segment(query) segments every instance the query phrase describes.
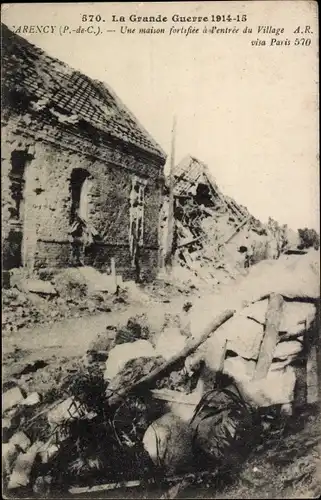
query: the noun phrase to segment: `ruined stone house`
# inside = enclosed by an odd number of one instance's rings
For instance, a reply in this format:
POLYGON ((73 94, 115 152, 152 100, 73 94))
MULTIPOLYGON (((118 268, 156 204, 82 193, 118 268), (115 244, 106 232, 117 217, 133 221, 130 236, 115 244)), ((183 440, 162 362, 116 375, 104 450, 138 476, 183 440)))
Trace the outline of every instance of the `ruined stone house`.
POLYGON ((221 221, 221 227, 216 229, 211 236, 219 242, 228 239, 232 232, 240 226, 249 218, 249 214, 247 210, 239 205, 232 199, 223 194, 205 163, 191 156, 187 156, 175 167, 174 178, 175 216, 179 231, 184 227, 190 231, 195 240, 201 242, 205 236, 205 233, 213 227, 214 222, 221 221), (204 228, 204 223, 208 227, 204 228))
POLYGON ((84 263, 104 270, 109 267, 111 257, 115 258, 117 273, 132 274, 137 263, 137 248, 142 269, 150 276, 156 271, 159 257, 159 215, 163 194, 165 153, 106 84, 91 79, 48 55, 24 39, 12 33, 6 26, 2 26, 3 67, 2 158, 2 229, 3 265, 5 269, 22 266, 32 270, 45 267, 56 268, 72 265, 78 223, 83 226, 81 250, 84 263), (84 244, 83 233, 88 235, 84 244))
POLYGON ((204 273, 204 278, 209 271, 206 263, 211 263, 211 267, 226 265, 228 261, 232 267, 239 266, 243 267, 247 258, 251 257, 254 263, 266 258, 269 236, 264 225, 250 214, 246 207, 239 204, 230 197, 222 193, 206 164, 198 159, 188 155, 174 169, 174 215, 175 221, 174 250, 179 260, 191 268, 195 268, 196 260, 198 267, 204 264, 207 269, 204 273))

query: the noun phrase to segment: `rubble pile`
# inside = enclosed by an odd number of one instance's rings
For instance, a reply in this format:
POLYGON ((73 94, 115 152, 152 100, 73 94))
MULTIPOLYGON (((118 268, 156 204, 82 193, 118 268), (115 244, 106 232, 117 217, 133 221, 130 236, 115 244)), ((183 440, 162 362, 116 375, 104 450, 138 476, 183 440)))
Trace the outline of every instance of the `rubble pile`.
POLYGON ((91 314, 99 312, 109 312, 114 303, 110 296, 106 296, 99 294, 90 298, 64 298, 57 296, 49 298, 37 296, 33 293, 20 292, 14 289, 3 291, 3 304, 2 327, 5 333, 14 332, 26 327, 36 324, 52 323, 63 318, 74 317, 79 317, 85 314, 91 314))
MULTIPOLYGON (((249 213, 246 207, 238 204, 231 198, 223 194, 204 163, 193 157, 187 157, 174 168, 174 224, 173 251, 175 255, 175 262, 177 278, 184 284, 186 290, 191 282, 198 289, 209 289, 236 279, 239 274, 244 274, 250 266, 265 259, 277 259, 287 246, 289 232, 287 226, 280 226, 277 222, 270 218, 267 224, 263 224, 249 213)), ((168 210, 168 199, 164 203, 163 211, 168 210)))
MULTIPOLYGON (((57 373, 56 366, 50 368, 47 363, 38 362, 27 366, 4 387, 3 402, 3 425, 5 436, 3 453, 5 465, 5 488, 19 496, 21 492, 41 496, 49 489, 59 490, 61 482, 70 486, 75 482, 78 486, 93 481, 114 481, 141 477, 144 469, 151 473, 150 459, 143 447, 143 436, 149 424, 157 419, 162 412, 162 404, 156 401, 152 405, 137 397, 127 398, 112 413, 108 408, 108 396, 117 392, 117 388, 132 383, 164 363, 164 359, 154 346, 161 345, 162 329, 164 325, 177 322, 177 317, 171 318, 164 312, 162 317, 139 315, 129 318, 126 325, 118 329, 107 327, 105 334, 101 333, 90 346, 86 355, 82 360, 60 360, 65 369, 57 373), (153 338, 153 344, 141 337, 153 338)), ((168 379, 177 386, 177 375, 171 373, 168 379)))
POLYGON ((34 324, 52 323, 58 320, 69 317, 79 317, 83 315, 104 312, 109 312, 120 304, 125 303, 129 294, 126 283, 122 282, 121 277, 117 276, 117 282, 112 276, 103 274, 90 267, 68 268, 61 271, 41 271, 31 277, 23 275, 19 269, 11 269, 10 287, 3 290, 2 328, 5 333, 13 332, 34 324))
POLYGON ((52 405, 38 403, 33 411, 25 411, 25 400, 15 402, 16 413, 11 412, 11 420, 7 419, 10 414, 9 408, 5 413, 7 435, 3 451, 5 467, 4 484, 7 490, 19 496, 21 491, 41 496, 44 492, 40 485, 58 490, 62 481, 71 485, 75 482, 81 485, 91 480, 115 480, 121 471, 116 465, 121 460, 129 464, 136 452, 128 445, 126 449, 127 453, 122 453, 124 439, 136 438, 135 411, 130 411, 128 436, 125 432, 124 425, 115 423, 119 417, 121 423, 129 417, 128 412, 122 415, 120 409, 114 415, 110 415, 111 421, 102 414, 102 406, 105 386, 102 378, 84 370, 77 373, 77 380, 73 379, 65 383, 65 391, 62 397, 52 405), (18 424, 13 425, 12 421, 20 417, 18 424))
POLYGON ((11 289, 7 290, 3 290, 2 305, 2 328, 4 333, 8 333, 16 331, 21 328, 25 327, 29 323, 31 318, 33 323, 44 321, 44 317, 34 304, 29 300, 26 294, 16 289, 11 289))
POLYGON ((234 279, 240 274, 244 274, 244 269, 267 258, 269 250, 270 240, 267 230, 263 225, 249 214, 237 217, 228 211, 210 209, 200 204, 197 210, 197 231, 195 231, 195 220, 191 222, 193 233, 190 229, 190 221, 188 217, 184 218, 185 227, 180 220, 176 220, 177 234, 176 252, 178 265, 182 265, 203 281, 209 280, 214 286, 222 283, 226 283, 234 279))
POLYGON ((49 369, 46 363, 28 366, 4 388, 3 406, 5 489, 16 497, 27 493, 41 497, 50 493, 87 493, 93 485, 101 491, 128 485, 145 486, 154 483, 189 485, 204 473, 219 475, 242 468, 249 454, 275 431, 282 437, 283 422, 296 417, 297 408, 304 403, 299 389, 305 385, 308 403, 318 402, 317 382, 311 378, 317 339, 317 309, 319 302, 319 252, 312 251, 303 256, 284 256, 278 260, 258 263, 236 284, 230 284, 218 294, 212 293, 207 299, 184 305, 183 311, 174 314, 154 308, 130 318, 120 328, 109 327, 92 342, 84 359, 65 362, 60 376, 53 377, 51 390, 42 392, 41 373, 49 369), (233 310, 226 310, 228 304, 233 310))
MULTIPOLYGON (((313 251, 304 256, 285 256, 277 261, 268 261, 262 262, 252 268, 248 275, 236 284, 229 287, 230 303, 236 310, 235 316, 224 325, 204 343, 188 366, 197 365, 202 358, 210 370, 217 371, 222 361, 221 354, 225 352, 222 368, 228 374, 242 382, 244 390, 255 405, 268 406, 272 404, 287 404, 293 401, 297 378, 301 376, 300 364, 306 356, 316 356, 307 346, 307 340, 316 342, 317 328, 317 307, 320 293, 318 279, 319 273, 317 252, 313 251), (270 345, 270 360, 269 369, 261 376, 256 377, 260 357, 268 356, 264 351, 265 326, 269 305, 269 297, 273 290, 285 298, 281 308, 281 319, 278 328, 279 334, 270 345)), ((191 311, 190 330, 192 336, 199 336, 199 331, 211 315, 214 307, 217 311, 222 311, 226 305, 226 297, 222 295, 212 295, 206 300, 196 301, 191 311)))
MULTIPOLYGON (((230 217, 220 210, 207 207, 203 204, 199 205, 194 199, 184 198, 183 201, 179 200, 176 215, 176 265, 179 267, 189 271, 189 280, 198 288, 203 289, 225 282, 238 271, 230 265, 224 253, 222 243, 224 239, 224 233, 233 232, 233 221, 229 221, 230 217)), ((179 272, 175 270, 175 278, 182 276, 183 271, 179 268, 179 272)), ((188 279, 186 275, 185 281, 188 279)))

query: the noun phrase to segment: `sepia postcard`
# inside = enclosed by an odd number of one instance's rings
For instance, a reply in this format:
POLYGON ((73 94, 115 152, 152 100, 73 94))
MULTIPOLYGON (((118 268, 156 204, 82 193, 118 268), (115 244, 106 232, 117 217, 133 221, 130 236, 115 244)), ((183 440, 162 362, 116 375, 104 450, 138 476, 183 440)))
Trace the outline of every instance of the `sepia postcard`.
POLYGON ((1 134, 2 260, 2 490, 5 498, 163 498, 321 498, 321 385, 319 144, 318 3, 311 0, 240 0, 234 1, 19 3, 2 3, 1 44, 2 91, 1 134))

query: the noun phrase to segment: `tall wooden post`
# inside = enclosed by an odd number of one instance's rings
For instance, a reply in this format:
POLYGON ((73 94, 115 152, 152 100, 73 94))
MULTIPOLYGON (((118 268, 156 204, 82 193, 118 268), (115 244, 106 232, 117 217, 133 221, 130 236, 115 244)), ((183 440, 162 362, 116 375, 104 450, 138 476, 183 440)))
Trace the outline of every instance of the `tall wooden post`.
POLYGON ((169 207, 168 212, 167 235, 167 240, 165 258, 165 266, 168 271, 172 266, 172 250, 173 244, 174 222, 174 178, 175 156, 176 128, 176 118, 174 115, 173 122, 172 132, 171 149, 170 166, 169 179, 169 207))
POLYGON ((111 261, 111 275, 113 279, 115 286, 116 290, 117 288, 117 283, 116 266, 115 259, 116 258, 112 257, 110 263, 111 261))

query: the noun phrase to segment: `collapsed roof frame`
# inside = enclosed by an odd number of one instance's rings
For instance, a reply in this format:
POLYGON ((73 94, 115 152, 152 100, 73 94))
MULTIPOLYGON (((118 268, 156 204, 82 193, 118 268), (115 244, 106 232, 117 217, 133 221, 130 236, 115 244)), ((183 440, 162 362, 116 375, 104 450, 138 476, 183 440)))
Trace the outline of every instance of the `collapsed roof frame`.
POLYGON ((248 217, 235 201, 221 193, 207 165, 199 160, 191 156, 188 156, 180 162, 176 167, 175 184, 174 193, 177 198, 189 197, 191 193, 191 188, 197 184, 202 176, 204 176, 206 180, 211 193, 214 199, 218 198, 225 208, 227 213, 237 217, 237 223, 243 223, 248 217))

